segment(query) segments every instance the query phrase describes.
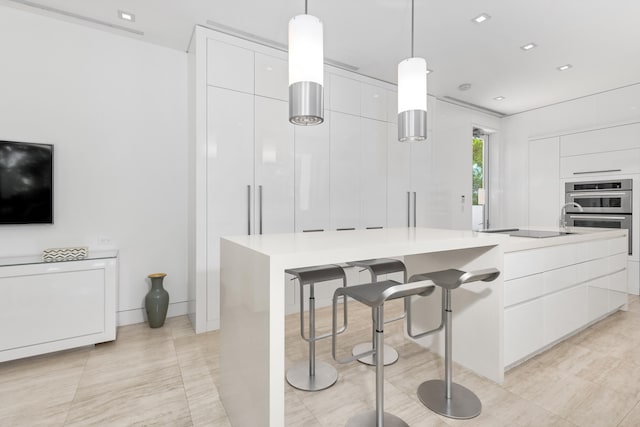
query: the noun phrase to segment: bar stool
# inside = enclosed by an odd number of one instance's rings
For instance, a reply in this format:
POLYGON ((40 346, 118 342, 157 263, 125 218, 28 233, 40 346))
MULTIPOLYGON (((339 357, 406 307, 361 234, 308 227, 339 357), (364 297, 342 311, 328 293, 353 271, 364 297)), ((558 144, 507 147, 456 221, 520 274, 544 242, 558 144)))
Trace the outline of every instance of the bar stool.
MULTIPOLYGON (((368 270, 371 276, 371 281, 374 283, 378 281, 379 276, 386 274, 399 273, 403 273, 403 283, 407 283, 407 274, 406 267, 402 261, 395 259, 385 258, 374 259, 349 262, 346 264, 368 270)), ((352 349, 352 354, 359 354, 371 349, 376 333, 375 322, 372 322, 372 341, 358 344, 352 349)), ((398 353, 392 346, 384 345, 384 355, 385 365, 390 365, 396 362, 399 357, 398 353)), ((357 359, 361 362, 370 365, 377 365, 374 356, 367 356, 357 359)), ((383 323, 388 323, 404 319, 406 316, 407 305, 405 300, 404 312, 401 316, 387 320, 383 323)))
POLYGON ((378 349, 383 348, 384 342, 384 305, 385 301, 401 298, 409 298, 414 295, 429 296, 434 290, 433 282, 427 281, 402 284, 393 280, 386 280, 380 282, 376 282, 336 289, 333 298, 332 341, 332 357, 339 363, 347 363, 366 355, 375 356, 376 364, 376 409, 356 415, 349 419, 346 425, 348 427, 369 427, 373 425, 377 427, 408 427, 408 424, 398 417, 389 413, 384 413, 384 352, 378 353, 378 349), (337 325, 337 302, 340 297, 349 297, 371 307, 376 331, 372 349, 360 354, 353 355, 345 358, 336 357, 337 325))
MULTIPOLYGON (((290 269, 285 270, 285 273, 292 275, 298 280, 300 288, 300 332, 302 339, 309 343, 309 362, 300 362, 288 370, 286 374, 286 380, 292 386, 298 389, 308 391, 318 391, 328 388, 337 381, 337 370, 330 364, 323 362, 316 362, 315 353, 315 342, 321 339, 331 337, 332 333, 316 336, 315 327, 315 295, 314 291, 315 283, 339 279, 343 281, 343 287, 347 287, 345 271, 339 265, 322 265, 309 267, 290 269), (305 337, 304 312, 304 285, 309 285, 309 336, 305 337)), ((338 333, 343 333, 347 325, 347 305, 345 297, 343 307, 343 325, 338 333)))
MULTIPOLYGON (((443 289, 442 323, 439 328, 416 335, 408 334, 414 338, 426 335, 441 330, 444 325, 445 335, 445 380, 431 380, 424 382, 418 387, 417 394, 422 403, 434 412, 447 417, 457 419, 467 419, 476 417, 481 411, 481 401, 472 391, 461 385, 452 382, 452 322, 451 291, 466 283, 478 281, 490 282, 496 279, 500 274, 498 270, 493 268, 468 272, 453 269, 414 275, 410 278, 410 282, 430 280, 437 286, 443 289)), ((407 323, 411 324, 411 310, 409 310, 407 323)))

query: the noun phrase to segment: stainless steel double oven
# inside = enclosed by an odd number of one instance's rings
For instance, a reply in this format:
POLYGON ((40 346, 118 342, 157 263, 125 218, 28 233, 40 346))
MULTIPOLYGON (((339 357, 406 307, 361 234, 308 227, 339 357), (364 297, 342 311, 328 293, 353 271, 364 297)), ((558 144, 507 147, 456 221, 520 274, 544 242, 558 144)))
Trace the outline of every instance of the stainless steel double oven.
POLYGON ((577 207, 572 206, 567 208, 565 219, 568 226, 587 227, 614 228, 627 229, 629 237, 629 254, 632 254, 632 179, 627 179, 586 182, 574 182, 565 184, 565 201, 569 203, 576 202, 584 209, 581 213, 577 207))

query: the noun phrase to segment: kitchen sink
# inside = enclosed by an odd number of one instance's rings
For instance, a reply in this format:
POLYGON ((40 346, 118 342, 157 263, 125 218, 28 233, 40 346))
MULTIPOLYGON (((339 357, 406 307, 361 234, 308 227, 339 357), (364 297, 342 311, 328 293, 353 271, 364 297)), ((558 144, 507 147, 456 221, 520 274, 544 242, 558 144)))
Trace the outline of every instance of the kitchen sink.
POLYGON ((558 237, 559 236, 576 234, 572 232, 557 231, 537 230, 521 229, 513 228, 511 229, 506 229, 486 230, 482 231, 488 233, 507 234, 510 236, 517 237, 540 238, 558 237))

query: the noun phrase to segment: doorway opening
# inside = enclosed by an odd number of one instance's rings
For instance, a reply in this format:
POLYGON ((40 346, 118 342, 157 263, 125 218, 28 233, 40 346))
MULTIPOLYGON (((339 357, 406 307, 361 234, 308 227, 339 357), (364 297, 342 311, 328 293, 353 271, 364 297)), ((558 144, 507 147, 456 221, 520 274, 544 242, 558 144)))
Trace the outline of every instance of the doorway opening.
POLYGON ((490 225, 489 222, 488 172, 489 146, 489 132, 483 129, 474 127, 472 139, 472 230, 488 229, 490 225))

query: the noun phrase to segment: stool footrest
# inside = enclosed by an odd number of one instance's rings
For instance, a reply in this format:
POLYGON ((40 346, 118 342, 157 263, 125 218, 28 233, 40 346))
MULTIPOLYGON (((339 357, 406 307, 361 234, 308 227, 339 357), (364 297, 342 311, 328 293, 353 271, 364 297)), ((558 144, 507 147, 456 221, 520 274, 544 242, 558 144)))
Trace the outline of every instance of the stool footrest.
MULTIPOLYGON (((376 365, 376 361, 373 354, 369 354, 372 352, 366 350, 372 350, 372 343, 359 343, 352 349, 352 353, 357 360, 362 363, 367 365, 374 366, 376 365)), ((394 348, 390 346, 385 344, 383 349, 384 355, 384 365, 387 366, 394 364, 399 358, 398 352, 394 348)))

